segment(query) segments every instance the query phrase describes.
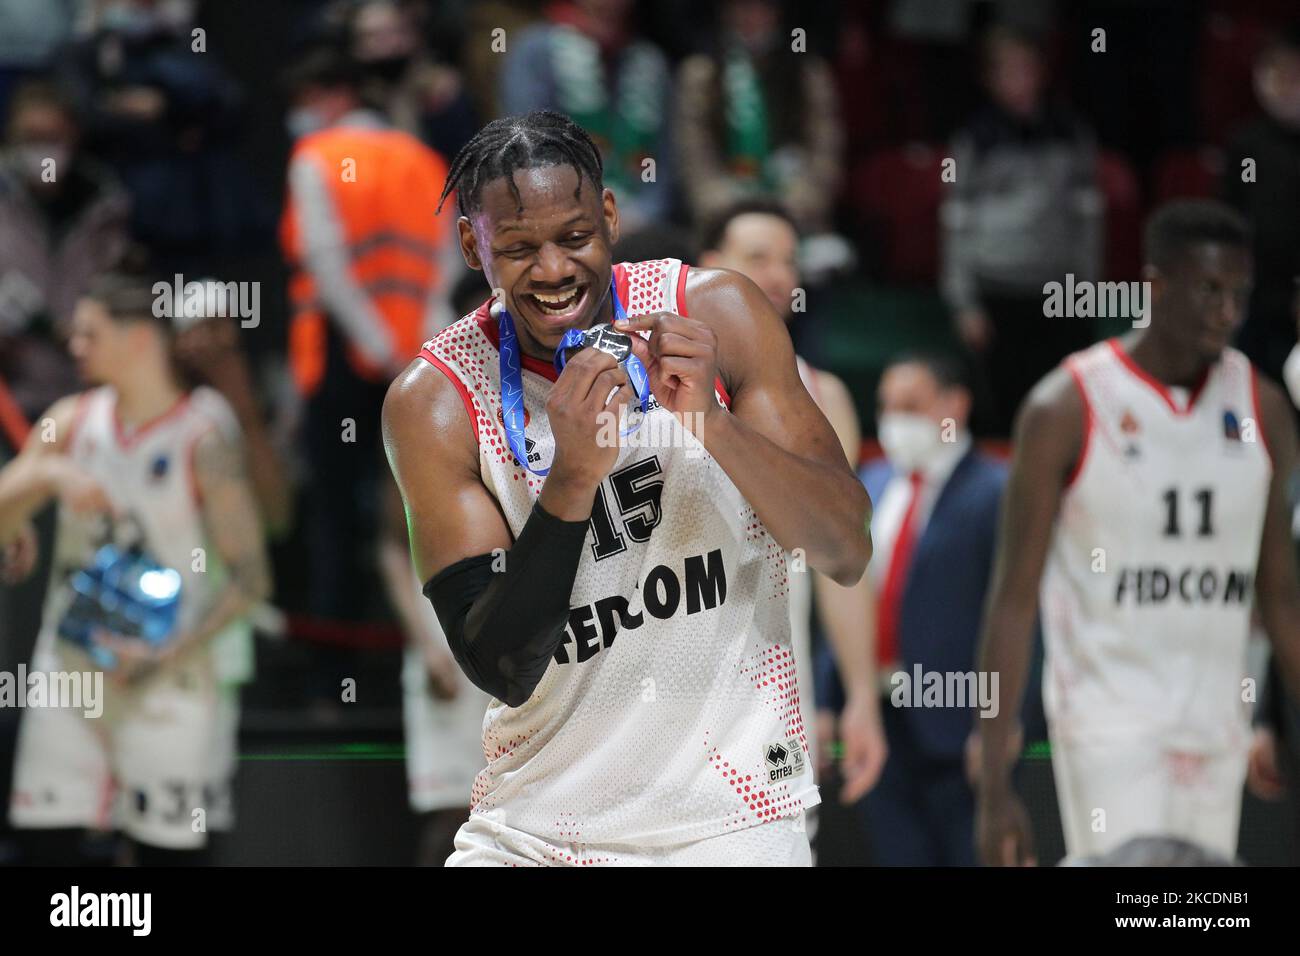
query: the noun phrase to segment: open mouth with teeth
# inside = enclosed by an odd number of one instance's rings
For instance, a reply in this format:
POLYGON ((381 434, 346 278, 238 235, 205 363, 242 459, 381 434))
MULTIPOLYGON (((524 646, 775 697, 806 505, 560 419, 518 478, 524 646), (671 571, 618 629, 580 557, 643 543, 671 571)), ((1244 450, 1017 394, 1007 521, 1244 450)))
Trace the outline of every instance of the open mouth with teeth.
POLYGON ((579 285, 556 293, 531 293, 524 296, 539 313, 548 318, 566 320, 573 317, 581 308, 585 301, 587 286, 579 285))

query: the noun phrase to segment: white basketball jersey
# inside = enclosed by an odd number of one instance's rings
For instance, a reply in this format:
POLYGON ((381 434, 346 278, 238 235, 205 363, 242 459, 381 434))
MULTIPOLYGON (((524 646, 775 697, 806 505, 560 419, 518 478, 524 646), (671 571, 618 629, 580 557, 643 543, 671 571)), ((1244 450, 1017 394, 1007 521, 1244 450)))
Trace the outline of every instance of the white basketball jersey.
POLYGON ((1242 685, 1255 575, 1272 468, 1256 400, 1253 366, 1241 353, 1228 348, 1197 389, 1181 399, 1138 367, 1115 339, 1071 356, 1065 363, 1086 399, 1086 436, 1080 464, 1062 499, 1041 590, 1046 656, 1043 699, 1055 739, 1086 741, 1147 737, 1179 749, 1205 752, 1239 747, 1246 735, 1242 685))
MULTIPOLYGON (((50 578, 36 653, 38 663, 58 654, 57 626, 73 597, 68 578, 88 565, 99 546, 112 540, 125 547, 140 542, 148 556, 181 574, 182 586, 177 629, 191 628, 227 579, 226 571, 206 535, 192 459, 198 439, 215 428, 238 440, 239 428, 233 412, 222 395, 209 387, 197 387, 163 415, 126 433, 117 415, 117 393, 107 385, 81 394, 78 399, 68 441, 68 457, 98 481, 121 515, 111 524, 102 516, 82 516, 60 508, 50 578)), ((238 622, 212 639, 212 656, 218 680, 239 681, 250 679, 252 667, 251 633, 246 622, 238 622)))
MULTIPOLYGON (((493 699, 484 718, 485 768, 474 785, 474 811, 520 831, 564 843, 665 845, 693 841, 788 816, 817 803, 800 706, 787 605, 788 577, 785 554, 725 473, 697 440, 651 398, 650 409, 600 487, 570 600, 571 612, 562 643, 529 701, 515 709, 493 699)), ((421 355, 448 375, 461 391, 479 442, 481 479, 499 504, 514 536, 520 534, 545 481, 516 464, 502 426, 497 327, 485 304, 429 341, 421 355)), ((664 310, 686 315, 684 287, 688 267, 675 259, 614 265, 617 290, 629 316, 664 310)), ((554 446, 544 404, 556 374, 550 363, 522 358, 528 457, 535 468, 551 466, 554 446)), ((719 402, 730 402, 719 381, 719 402)))

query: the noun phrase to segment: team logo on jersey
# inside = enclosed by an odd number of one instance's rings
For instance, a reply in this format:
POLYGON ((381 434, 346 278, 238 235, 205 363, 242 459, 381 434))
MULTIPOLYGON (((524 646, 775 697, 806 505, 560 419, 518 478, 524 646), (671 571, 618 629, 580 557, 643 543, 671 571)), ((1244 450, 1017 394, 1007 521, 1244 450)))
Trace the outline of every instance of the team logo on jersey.
MULTIPOLYGON (((529 425, 531 418, 530 414, 526 407, 523 409, 524 419, 524 426, 527 427, 529 425)), ((504 423, 503 410, 499 408, 497 414, 498 421, 504 430, 504 423)))
POLYGON ((160 455, 151 462, 149 473, 151 481, 159 481, 167 475, 170 467, 170 458, 166 455, 160 455))
POLYGON ((1230 409, 1224 409, 1223 422, 1224 436, 1228 441, 1241 442, 1241 432, 1239 420, 1235 413, 1230 409))
POLYGON ((1128 439, 1123 451, 1124 457, 1130 460, 1137 460, 1141 454, 1139 447, 1134 440, 1142 428, 1130 409, 1126 408, 1120 418, 1119 427, 1122 434, 1128 439))
POLYGON ((804 756, 803 749, 797 739, 791 738, 785 741, 778 741, 768 744, 764 749, 764 759, 768 769, 769 784, 780 780, 792 778, 804 771, 804 756))

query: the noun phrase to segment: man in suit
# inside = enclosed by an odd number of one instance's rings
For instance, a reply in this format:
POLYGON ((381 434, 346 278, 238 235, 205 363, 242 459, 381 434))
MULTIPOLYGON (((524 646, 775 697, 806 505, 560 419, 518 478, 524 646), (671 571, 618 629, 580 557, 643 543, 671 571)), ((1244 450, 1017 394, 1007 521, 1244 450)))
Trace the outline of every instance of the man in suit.
POLYGON ((877 661, 882 680, 882 708, 889 755, 880 780, 863 805, 875 862, 884 865, 974 865, 974 795, 964 770, 963 752, 974 714, 971 706, 898 706, 920 703, 921 688, 906 688, 918 664, 923 673, 964 674, 973 672, 982 606, 991 571, 997 513, 1005 476, 1005 466, 973 448, 968 429, 972 393, 960 361, 945 356, 917 353, 898 358, 884 371, 878 391, 878 436, 886 458, 866 464, 860 475, 876 505, 872 528, 877 553, 868 572, 877 594, 877 661))

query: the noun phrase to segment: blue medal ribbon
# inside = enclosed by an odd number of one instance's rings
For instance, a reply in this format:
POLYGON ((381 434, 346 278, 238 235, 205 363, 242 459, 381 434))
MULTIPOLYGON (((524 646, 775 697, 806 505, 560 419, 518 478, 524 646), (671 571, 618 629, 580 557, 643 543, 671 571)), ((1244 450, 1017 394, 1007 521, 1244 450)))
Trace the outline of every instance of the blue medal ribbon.
MULTIPOLYGON (((528 461, 525 434, 524 391, 522 381, 520 352, 514 320, 503 304, 499 311, 499 365, 502 394, 502 418, 508 444, 515 458, 529 471, 540 476, 548 474, 550 468, 533 468, 528 461)), ((636 355, 631 351, 621 363, 639 400, 643 420, 649 397, 648 373, 636 355)), ((570 329, 565 334, 555 353, 554 364, 557 371, 562 371, 567 361, 566 350, 583 344, 585 330, 570 329)), ((610 289, 614 321, 625 320, 627 316, 612 278, 610 289)), ((625 437, 635 431, 641 424, 640 419, 636 424, 622 431, 621 435, 625 437)))

